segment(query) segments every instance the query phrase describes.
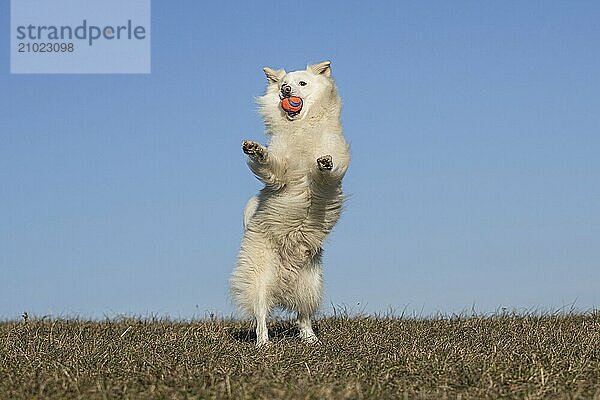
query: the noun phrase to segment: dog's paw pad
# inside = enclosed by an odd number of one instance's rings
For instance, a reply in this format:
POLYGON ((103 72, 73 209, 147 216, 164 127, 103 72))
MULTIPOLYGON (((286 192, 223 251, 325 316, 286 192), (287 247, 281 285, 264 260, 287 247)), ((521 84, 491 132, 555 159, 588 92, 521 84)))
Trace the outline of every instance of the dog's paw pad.
POLYGON ((317 164, 319 169, 323 171, 328 171, 333 169, 333 163, 331 155, 324 155, 326 156, 319 157, 317 160, 317 164))
POLYGON ((256 155, 261 156, 265 152, 264 151, 261 145, 253 141, 247 140, 246 140, 242 142, 242 149, 245 154, 250 155, 256 155))

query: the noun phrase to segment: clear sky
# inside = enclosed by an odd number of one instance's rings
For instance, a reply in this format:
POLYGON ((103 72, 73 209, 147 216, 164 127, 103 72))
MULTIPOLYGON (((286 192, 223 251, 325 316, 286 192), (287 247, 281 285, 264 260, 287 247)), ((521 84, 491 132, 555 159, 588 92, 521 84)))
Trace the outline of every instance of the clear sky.
POLYGON ((242 211, 245 201, 261 187, 246 166, 239 144, 244 138, 266 141, 253 98, 264 91, 263 65, 290 70, 303 68, 309 63, 329 59, 344 103, 343 124, 354 157, 343 186, 350 196, 344 215, 325 246, 325 313, 338 304, 353 312, 414 312, 425 315, 467 311, 492 312, 500 308, 551 310, 572 305, 582 310, 600 306, 600 1, 408 2, 216 2, 152 0, 152 73, 148 75, 9 75, 9 1, 0 4, 0 318, 16 318, 24 311, 38 315, 101 317, 125 314, 154 314, 185 318, 209 314, 230 315, 234 310, 227 297, 228 277, 234 265, 242 232, 242 211))

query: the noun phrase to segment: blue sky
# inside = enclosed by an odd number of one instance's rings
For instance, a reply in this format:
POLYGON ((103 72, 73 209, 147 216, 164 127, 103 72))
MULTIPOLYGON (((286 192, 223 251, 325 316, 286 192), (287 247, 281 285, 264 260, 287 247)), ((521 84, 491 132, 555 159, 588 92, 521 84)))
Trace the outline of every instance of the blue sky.
POLYGON ((155 314, 186 318, 212 312, 229 316, 234 310, 227 297, 227 282, 239 247, 243 205, 260 187, 247 168, 239 144, 244 138, 266 141, 253 98, 264 91, 263 65, 292 70, 329 58, 344 103, 343 124, 354 157, 344 185, 350 197, 344 216, 325 246, 326 314, 337 304, 353 312, 414 312, 425 315, 469 311, 492 312, 500 308, 551 310, 572 305, 584 310, 600 305, 600 57, 600 2, 360 2, 234 3, 154 0, 152 7, 152 73, 148 75, 11 75, 9 57, 9 2, 0 2, 0 277, 0 318, 16 318, 24 311, 38 315, 101 317, 123 314, 155 314))

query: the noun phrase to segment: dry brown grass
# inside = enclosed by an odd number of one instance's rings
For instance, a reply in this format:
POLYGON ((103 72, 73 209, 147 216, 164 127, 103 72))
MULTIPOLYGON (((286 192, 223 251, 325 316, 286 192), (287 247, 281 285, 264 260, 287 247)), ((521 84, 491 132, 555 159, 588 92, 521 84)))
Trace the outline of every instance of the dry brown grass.
POLYGON ((60 320, 36 320, 0 323, 0 399, 40 399, 167 398, 302 399, 421 398, 432 399, 455 398, 535 398, 587 399, 600 398, 600 314, 594 312, 585 315, 464 317, 424 319, 369 317, 331 317, 318 320, 316 324, 322 345, 306 346, 297 339, 294 325, 287 321, 276 321, 269 326, 273 344, 266 349, 255 349, 251 324, 237 321, 207 320, 190 322, 126 319, 104 321, 60 320))

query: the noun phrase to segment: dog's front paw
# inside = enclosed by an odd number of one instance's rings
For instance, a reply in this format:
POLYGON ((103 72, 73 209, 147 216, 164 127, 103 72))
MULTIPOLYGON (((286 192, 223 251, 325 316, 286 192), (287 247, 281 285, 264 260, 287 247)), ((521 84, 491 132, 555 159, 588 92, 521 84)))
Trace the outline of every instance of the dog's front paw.
POLYGON ((326 155, 322 156, 317 159, 317 163, 319 170, 324 171, 329 171, 333 169, 333 163, 331 155, 326 155))
POLYGON ((258 143, 248 140, 246 140, 242 142, 242 149, 245 154, 258 157, 260 159, 264 159, 265 155, 265 148, 258 143))

